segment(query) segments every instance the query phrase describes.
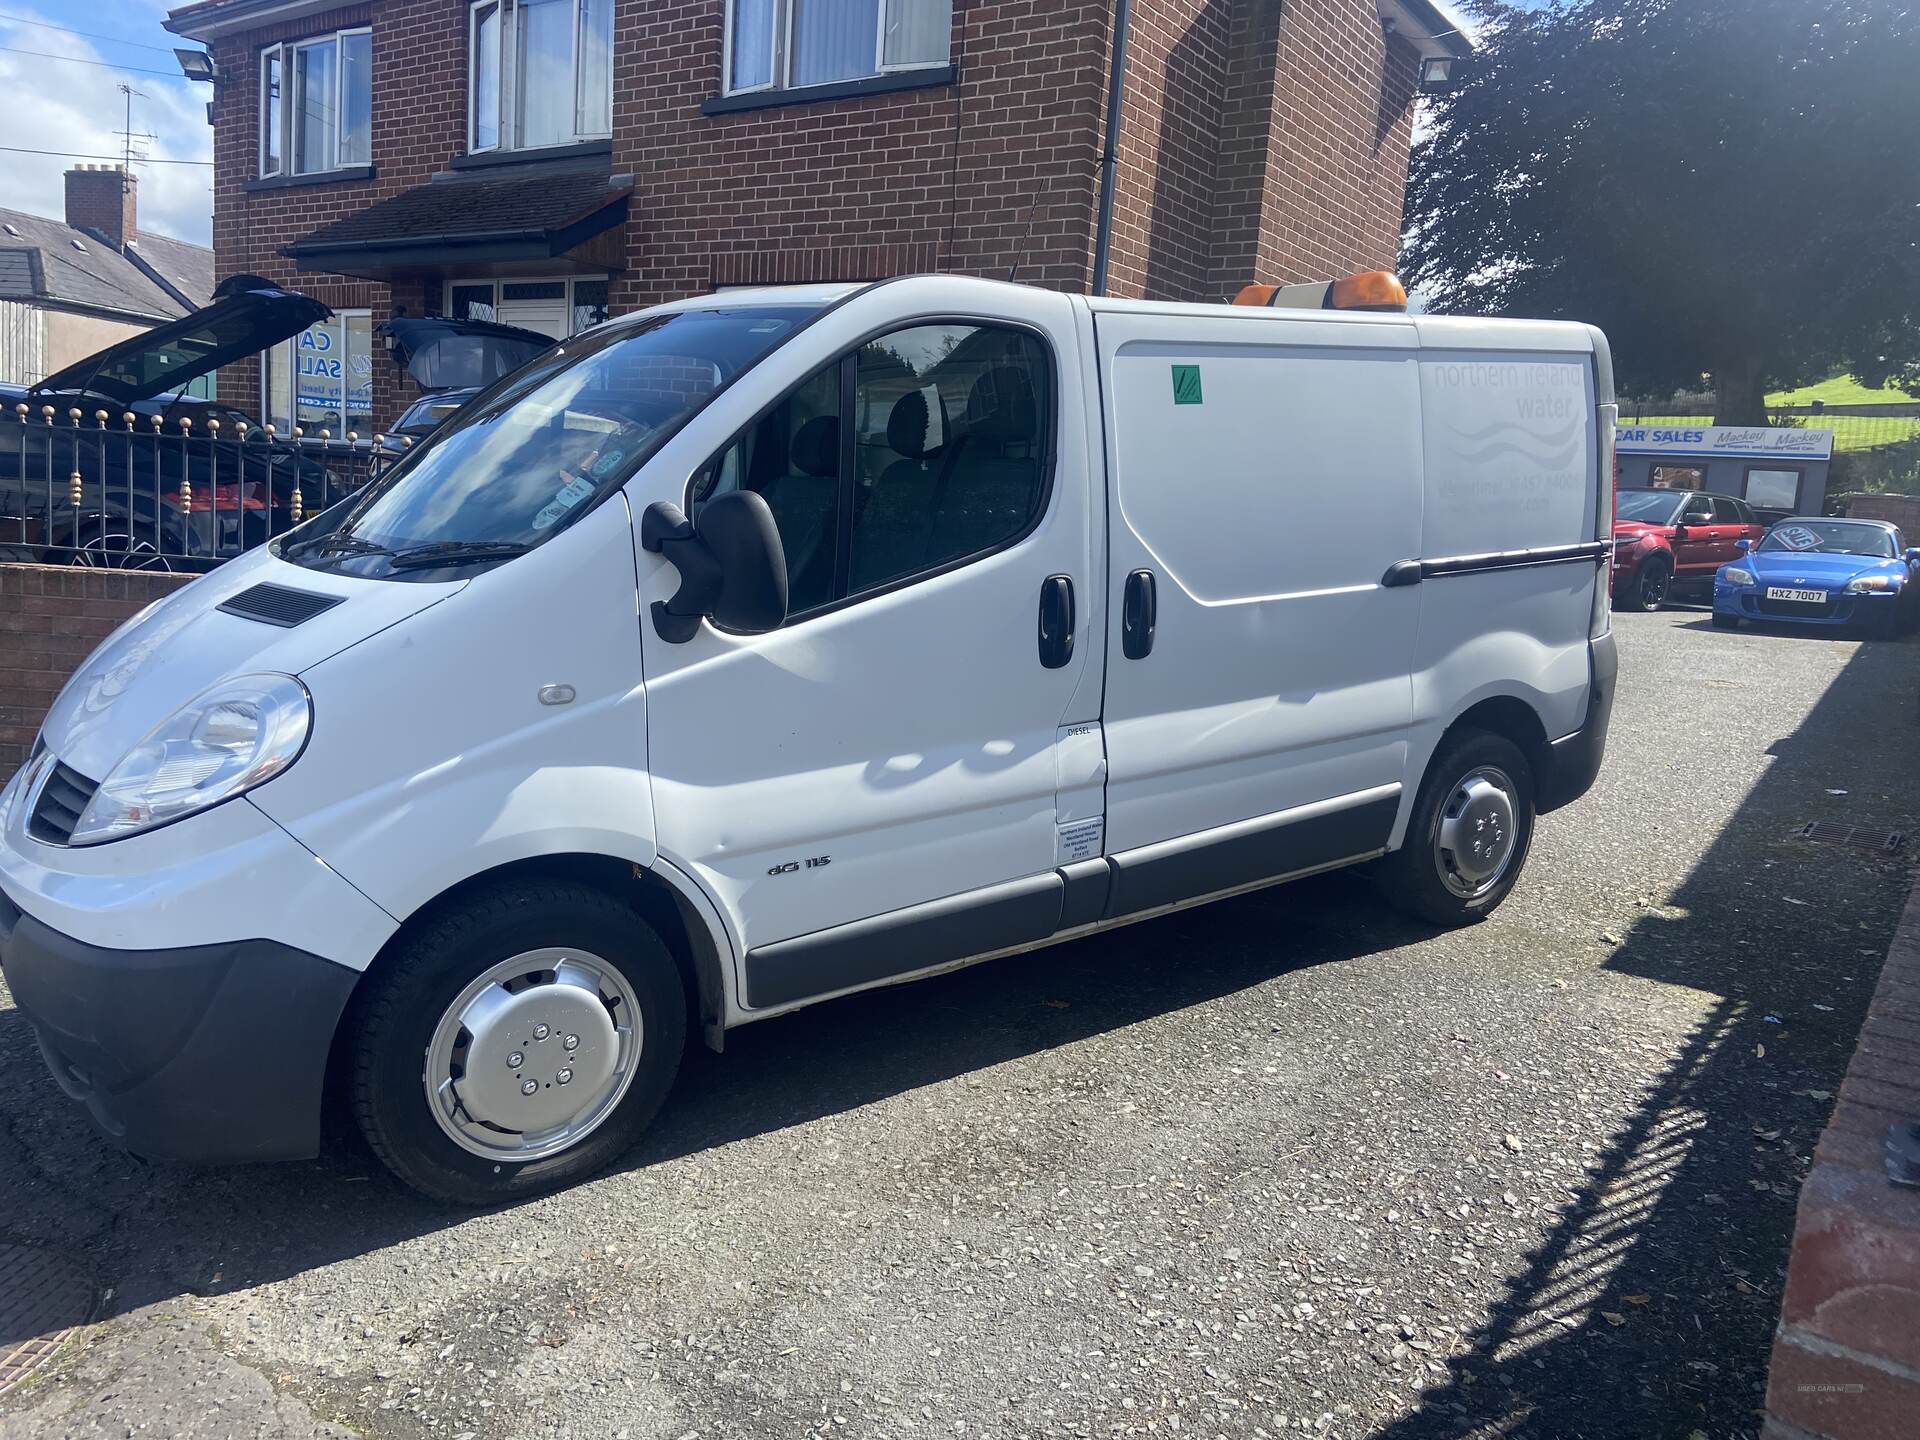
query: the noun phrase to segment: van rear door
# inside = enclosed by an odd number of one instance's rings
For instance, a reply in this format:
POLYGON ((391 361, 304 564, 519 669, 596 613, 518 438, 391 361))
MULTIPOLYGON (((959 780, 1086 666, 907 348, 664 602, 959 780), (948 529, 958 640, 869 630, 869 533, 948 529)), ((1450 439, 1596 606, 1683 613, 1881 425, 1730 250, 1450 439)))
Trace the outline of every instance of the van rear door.
POLYGON ((1110 504, 1108 671, 1104 717, 1109 766, 1106 851, 1118 867, 1108 913, 1118 916, 1375 852, 1386 847, 1406 779, 1406 736, 1420 590, 1387 583, 1390 566, 1419 554, 1423 494, 1416 337, 1410 323, 1385 317, 1306 318, 1267 311, 1185 310, 1096 302, 1110 504))

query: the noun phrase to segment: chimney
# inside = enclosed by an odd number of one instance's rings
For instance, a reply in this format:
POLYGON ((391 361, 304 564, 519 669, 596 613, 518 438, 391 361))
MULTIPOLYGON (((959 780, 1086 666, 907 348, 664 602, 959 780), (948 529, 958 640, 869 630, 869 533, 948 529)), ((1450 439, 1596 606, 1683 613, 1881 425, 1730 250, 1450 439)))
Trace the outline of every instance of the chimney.
POLYGON ((72 227, 99 232, 119 250, 137 238, 136 215, 136 176, 114 164, 78 164, 65 173, 65 221, 72 227))

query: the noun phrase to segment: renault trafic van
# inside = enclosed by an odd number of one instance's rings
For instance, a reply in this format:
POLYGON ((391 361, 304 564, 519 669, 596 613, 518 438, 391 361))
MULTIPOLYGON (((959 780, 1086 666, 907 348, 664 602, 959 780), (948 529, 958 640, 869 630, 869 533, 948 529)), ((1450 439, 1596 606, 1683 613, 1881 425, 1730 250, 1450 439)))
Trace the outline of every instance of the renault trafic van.
POLYGON ((148 1155, 228 1162, 314 1154, 326 1087, 339 1086, 373 1149, 409 1185, 454 1202, 491 1202, 573 1182, 629 1148, 663 1102, 692 1028, 717 1050, 726 1030, 810 1003, 1048 944, 1330 868, 1371 861, 1388 896, 1440 926, 1486 916, 1519 880, 1537 815, 1581 795, 1600 766, 1616 674, 1607 600, 1614 404, 1605 338, 1586 326, 1338 309, 1338 286, 1264 294, 1269 305, 1183 305, 1105 300, 948 276, 735 292, 655 307, 562 342, 486 390, 378 483, 131 619, 74 675, 0 800, 0 964, 57 1080, 119 1144, 148 1155))

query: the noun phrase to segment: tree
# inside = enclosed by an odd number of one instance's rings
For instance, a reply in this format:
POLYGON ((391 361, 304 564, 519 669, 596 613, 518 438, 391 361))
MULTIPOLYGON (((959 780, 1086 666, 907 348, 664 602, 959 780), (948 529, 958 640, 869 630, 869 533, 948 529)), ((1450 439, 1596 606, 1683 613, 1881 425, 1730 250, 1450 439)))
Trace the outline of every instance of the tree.
POLYGON ((1581 319, 1609 333, 1622 393, 1662 394, 1712 380, 1717 423, 1764 424, 1767 389, 1805 383, 1845 370, 1874 386, 1891 379, 1920 394, 1920 5, 1899 0, 1553 0, 1531 11, 1502 0, 1465 0, 1479 25, 1478 52, 1455 91, 1434 102, 1412 160, 1403 272, 1433 310, 1581 319))

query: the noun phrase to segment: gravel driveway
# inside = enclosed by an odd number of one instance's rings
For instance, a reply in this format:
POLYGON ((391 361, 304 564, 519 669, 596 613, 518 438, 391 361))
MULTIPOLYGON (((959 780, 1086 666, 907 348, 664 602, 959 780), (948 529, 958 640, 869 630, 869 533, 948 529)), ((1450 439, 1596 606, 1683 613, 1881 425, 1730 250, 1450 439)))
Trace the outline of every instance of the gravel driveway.
POLYGON ((1387 913, 1353 876, 1309 881, 735 1032, 723 1058, 696 1052, 659 1127, 624 1170, 567 1194, 486 1215, 451 1215, 412 1201, 351 1151, 321 1164, 202 1173, 135 1162, 99 1143, 46 1077, 25 1025, 0 987, 0 1238, 66 1248, 111 1288, 102 1321, 48 1373, 0 1401, 0 1437, 67 1435, 570 1437, 1031 1435, 1753 1437, 1798 1182, 1837 1085, 1909 880, 1906 867, 1792 834, 1813 818, 1920 827, 1919 645, 1714 632, 1701 610, 1618 617, 1623 682, 1607 767, 1593 795, 1543 822, 1520 890, 1490 922, 1438 936, 1387 913))

